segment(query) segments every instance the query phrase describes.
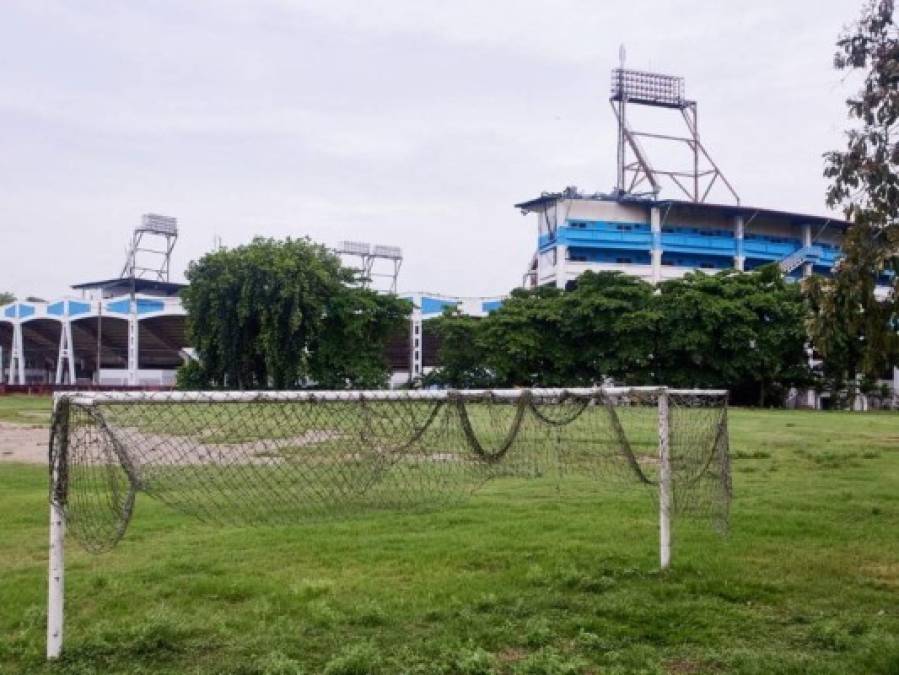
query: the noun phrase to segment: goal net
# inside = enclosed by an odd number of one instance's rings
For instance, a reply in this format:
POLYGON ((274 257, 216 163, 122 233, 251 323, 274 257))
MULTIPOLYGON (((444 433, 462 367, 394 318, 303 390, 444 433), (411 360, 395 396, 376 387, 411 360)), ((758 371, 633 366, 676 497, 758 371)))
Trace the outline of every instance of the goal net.
POLYGON ((258 524, 293 523, 305 517, 387 509, 440 506, 460 501, 490 479, 565 478, 649 487, 648 492, 662 499, 669 516, 699 517, 719 528, 726 528, 730 495, 726 392, 671 390, 660 388, 596 388, 464 391, 278 392, 126 392, 57 395, 51 436, 52 501, 62 507, 67 530, 90 552, 113 547, 126 531, 139 492, 190 515, 216 523, 258 524))

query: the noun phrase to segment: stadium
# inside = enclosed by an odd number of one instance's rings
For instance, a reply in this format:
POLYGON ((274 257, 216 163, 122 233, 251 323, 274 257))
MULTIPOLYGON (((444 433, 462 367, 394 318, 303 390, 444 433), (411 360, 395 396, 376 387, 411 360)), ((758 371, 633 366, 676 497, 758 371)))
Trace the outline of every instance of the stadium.
MULTIPOLYGON (((618 127, 617 186, 612 192, 585 194, 572 187, 514 204, 517 210, 534 218, 535 251, 520 282, 524 289, 547 285, 565 288, 585 271, 617 271, 656 284, 699 270, 710 273, 729 269, 747 271, 775 263, 789 279, 831 274, 841 255, 840 242, 850 223, 837 218, 742 205, 736 191, 699 139, 697 102, 686 98, 683 78, 618 68, 612 71, 610 100, 618 127), (676 113, 686 129, 681 135, 634 128, 628 113, 634 106, 676 113), (669 169, 647 153, 647 141, 686 150, 688 170, 669 169), (661 199, 662 185, 680 191, 684 199, 661 199), (731 203, 711 203, 712 195, 724 195, 731 203)), ((183 285, 169 281, 170 255, 178 236, 176 219, 148 213, 134 230, 128 258, 119 278, 72 285, 81 296, 44 302, 16 302, 0 308, 0 381, 12 384, 172 387, 176 368, 192 356, 185 332, 185 312, 178 295, 183 285)), ((467 298, 440 293, 399 293, 414 304, 408 334, 393 340, 388 349, 392 387, 407 386, 438 367, 438 338, 427 324, 450 306, 470 316, 484 316, 502 306, 503 296, 467 298)), ((342 241, 334 252, 351 259, 364 278, 389 277, 389 292, 396 292, 402 253, 400 248, 342 241), (387 262, 389 270, 378 271, 378 262, 387 262)), ((816 408, 828 406, 828 393, 793 391, 789 405, 816 408)), ((899 398, 899 367, 883 374, 880 384, 899 398)), ((891 277, 882 277, 879 293, 887 293, 891 277)), ((857 405, 865 409, 867 401, 862 395, 857 405)), ((815 354, 809 350, 810 362, 815 365, 815 354)), ((661 158, 673 162, 670 151, 661 158)))
POLYGON ((19 3, 0 11, 15 49, 12 98, 0 113, 12 133, 6 164, 6 287, 0 286, 0 577, 0 673, 242 673, 248 675, 564 675, 606 673, 899 673, 899 331, 899 151, 892 112, 899 97, 899 28, 892 0, 875 0, 832 42, 846 11, 818 3, 715 7, 656 2, 608 8, 538 3, 353 7, 242 3, 224 8, 135 7, 113 12, 19 3), (608 90, 596 91, 595 53, 624 38, 638 40, 648 63, 672 63, 703 76, 720 112, 701 118, 680 77, 625 68, 623 47, 608 90), (601 143, 583 133, 607 98, 612 112, 601 143), (864 85, 847 101, 829 83, 844 75, 864 85), (729 159, 708 150, 731 144, 729 159))

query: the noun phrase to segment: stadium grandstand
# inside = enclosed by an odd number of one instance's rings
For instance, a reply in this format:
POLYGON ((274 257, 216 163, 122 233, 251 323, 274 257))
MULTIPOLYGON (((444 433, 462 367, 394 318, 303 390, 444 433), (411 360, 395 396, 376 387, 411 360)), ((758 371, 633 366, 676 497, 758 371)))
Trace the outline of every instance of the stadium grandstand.
POLYGON ((126 262, 119 277, 77 284, 71 287, 78 294, 47 302, 17 301, 0 308, 0 382, 15 385, 49 385, 167 387, 174 386, 176 368, 191 355, 186 339, 185 312, 178 295, 185 285, 169 281, 171 255, 177 236, 176 219, 148 213, 134 230, 126 262))

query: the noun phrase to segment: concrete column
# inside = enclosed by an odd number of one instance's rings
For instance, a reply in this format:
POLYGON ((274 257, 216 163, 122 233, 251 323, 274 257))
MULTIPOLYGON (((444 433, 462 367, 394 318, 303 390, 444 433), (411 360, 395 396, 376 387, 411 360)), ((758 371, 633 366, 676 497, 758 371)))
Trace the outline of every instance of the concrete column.
MULTIPOLYGON (((812 246, 812 234, 811 225, 805 223, 802 227, 802 248, 812 246)), ((803 263, 803 277, 810 277, 813 273, 813 263, 803 263)))
POLYGON ((567 280, 567 255, 568 247, 564 245, 557 245, 556 248, 555 275, 556 287, 564 290, 567 280))
POLYGON ((63 384, 66 376, 68 377, 68 384, 75 384, 75 369, 73 343, 71 331, 71 325, 70 320, 66 319, 62 322, 60 334, 60 340, 57 364, 55 382, 57 384, 63 384))
POLYGON ((661 281, 662 254, 661 229, 661 213, 659 207, 651 207, 650 212, 651 238, 651 253, 652 279, 653 283, 657 283, 661 281))
POLYGON ((734 264, 734 269, 740 271, 744 271, 745 267, 744 242, 744 220, 742 215, 734 216, 734 237, 735 241, 734 264))
POLYGON ((128 325, 128 357, 127 361, 128 379, 128 384, 134 386, 139 384, 138 378, 139 360, 139 323, 137 315, 137 308, 136 301, 132 298, 128 325))
POLYGON ((22 329, 21 323, 17 320, 13 326, 13 336, 9 367, 9 375, 8 380, 10 384, 25 384, 25 375, 24 352, 22 329))
POLYGON ((413 297, 413 309, 410 318, 410 341, 409 346, 410 350, 409 371, 409 382, 413 381, 414 379, 423 375, 423 360, 422 356, 423 348, 423 325, 421 307, 421 297, 413 297))

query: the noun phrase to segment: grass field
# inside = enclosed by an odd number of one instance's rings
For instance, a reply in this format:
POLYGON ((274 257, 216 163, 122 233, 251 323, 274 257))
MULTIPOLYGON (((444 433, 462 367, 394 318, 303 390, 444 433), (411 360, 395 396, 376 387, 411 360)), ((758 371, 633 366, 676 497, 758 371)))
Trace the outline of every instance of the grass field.
POLYGON ((11 422, 22 424, 46 424, 49 419, 52 403, 52 399, 48 396, 8 395, 10 396, 0 396, 0 421, 11 422))
MULTIPOLYGON (((262 529, 209 528, 142 498, 126 538, 111 552, 93 557, 70 544, 67 554, 66 657, 50 669, 43 664, 46 579, 46 468, 0 463, 0 672, 121 673, 563 673, 592 672, 899 673, 899 415, 733 410, 731 416, 735 495, 729 536, 725 540, 695 524, 678 526, 673 570, 658 573, 656 515, 647 495, 603 489, 557 493, 554 485, 504 479, 489 484, 465 504, 432 513, 391 513, 262 529)), ((0 398, 0 420, 47 408, 47 402, 0 398)))

